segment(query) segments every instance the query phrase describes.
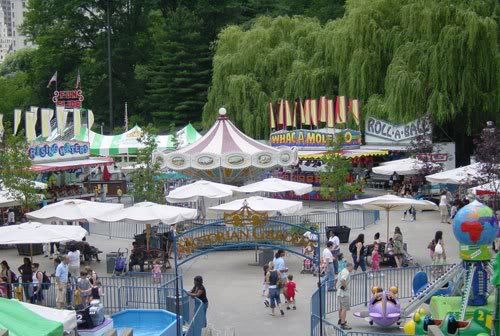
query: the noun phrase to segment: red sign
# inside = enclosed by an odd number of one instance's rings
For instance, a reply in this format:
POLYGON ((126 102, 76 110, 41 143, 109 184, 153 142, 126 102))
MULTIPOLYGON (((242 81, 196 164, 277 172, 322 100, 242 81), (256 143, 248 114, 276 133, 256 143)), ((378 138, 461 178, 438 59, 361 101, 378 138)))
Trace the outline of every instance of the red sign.
POLYGON ((52 99, 54 103, 58 106, 63 106, 67 108, 81 108, 84 98, 82 90, 77 90, 61 91, 55 91, 52 99))
POLYGON ((431 154, 418 154, 416 155, 418 159, 419 159, 422 161, 427 161, 425 160, 432 162, 446 162, 448 159, 448 154, 446 153, 433 153, 431 154))

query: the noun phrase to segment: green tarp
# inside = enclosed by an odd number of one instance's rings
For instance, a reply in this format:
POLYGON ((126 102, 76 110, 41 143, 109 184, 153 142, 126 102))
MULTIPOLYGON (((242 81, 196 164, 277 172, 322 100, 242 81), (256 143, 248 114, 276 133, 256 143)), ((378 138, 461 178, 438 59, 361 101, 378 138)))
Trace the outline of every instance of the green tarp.
POLYGON ((63 324, 55 321, 48 320, 38 315, 27 308, 17 301, 0 298, 0 329, 5 329, 9 330, 9 336, 63 336, 63 324))

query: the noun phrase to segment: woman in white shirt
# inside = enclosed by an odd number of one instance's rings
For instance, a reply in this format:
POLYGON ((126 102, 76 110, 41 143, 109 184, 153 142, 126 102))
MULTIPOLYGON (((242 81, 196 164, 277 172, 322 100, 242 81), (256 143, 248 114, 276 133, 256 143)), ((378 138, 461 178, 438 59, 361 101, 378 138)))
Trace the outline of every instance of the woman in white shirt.
POLYGON ((69 269, 69 273, 76 278, 79 276, 80 272, 80 252, 76 247, 75 245, 71 245, 68 252, 67 256, 69 260, 68 269, 69 269))
POLYGON ((447 223, 448 221, 448 205, 446 191, 441 192, 439 207, 441 215, 441 223, 447 223))

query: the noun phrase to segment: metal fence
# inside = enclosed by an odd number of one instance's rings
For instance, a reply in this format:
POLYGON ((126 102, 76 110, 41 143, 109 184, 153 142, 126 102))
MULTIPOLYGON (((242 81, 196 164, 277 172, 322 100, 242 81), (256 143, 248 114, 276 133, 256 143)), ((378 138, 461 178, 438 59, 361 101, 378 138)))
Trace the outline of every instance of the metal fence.
MULTIPOLYGON (((97 277, 102 291, 101 301, 105 309, 105 314, 110 315, 125 309, 161 309, 169 311, 176 314, 176 296, 175 275, 171 273, 163 273, 160 282, 154 283, 150 273, 129 273, 125 276, 115 277, 97 277)), ((182 277, 179 276, 179 299, 180 305, 179 310, 184 323, 185 335, 192 336, 201 336, 201 332, 206 323, 205 308, 199 299, 190 297, 183 288, 182 277)), ((56 307, 56 289, 55 278, 52 277, 50 287, 43 291, 44 301, 37 303, 49 307, 56 307)), ((75 287, 75 281, 70 281, 71 285, 69 288, 67 298, 68 305, 73 306, 76 304, 74 295, 75 287)), ((19 284, 19 291, 23 290, 25 286, 28 291, 32 291, 31 283, 19 284)), ((13 296, 16 297, 16 287, 12 286, 13 296)), ((24 296, 25 301, 29 301, 23 293, 20 297, 24 296)))
MULTIPOLYGON (((351 307, 362 305, 366 306, 371 298, 371 289, 376 286, 386 289, 392 286, 398 287, 398 299, 408 299, 413 297, 412 282, 416 273, 422 271, 426 273, 430 283, 455 265, 448 265, 438 266, 428 265, 430 266, 386 269, 374 272, 374 271, 353 274, 350 279, 350 303, 351 307)), ((339 307, 336 292, 327 292, 323 281, 321 289, 323 303, 323 318, 322 322, 324 331, 323 335, 333 335, 338 336, 349 335, 366 336, 383 334, 358 332, 346 332, 324 319, 327 315, 338 311, 339 307)), ((316 336, 320 335, 319 302, 320 297, 318 288, 313 294, 311 298, 311 335, 316 336)))
MULTIPOLYGON (((102 235, 111 238, 133 239, 135 235, 143 233, 146 229, 146 224, 117 222, 111 223, 96 223, 93 222, 83 226, 92 234, 102 235)), ((299 225, 306 223, 318 225, 320 234, 324 237, 326 232, 326 226, 337 226, 337 213, 333 211, 318 211, 302 215, 282 216, 271 217, 272 220, 299 225)), ((340 212, 339 216, 340 220, 340 225, 346 226, 352 229, 365 229, 366 227, 376 223, 380 219, 379 211, 371 210, 362 211, 360 210, 348 210, 340 212)), ((178 224, 178 229, 187 229, 202 225, 221 222, 221 219, 204 219, 206 220, 186 221, 178 224)), ((168 226, 162 225, 158 225, 158 232, 164 232, 168 230, 168 226)))

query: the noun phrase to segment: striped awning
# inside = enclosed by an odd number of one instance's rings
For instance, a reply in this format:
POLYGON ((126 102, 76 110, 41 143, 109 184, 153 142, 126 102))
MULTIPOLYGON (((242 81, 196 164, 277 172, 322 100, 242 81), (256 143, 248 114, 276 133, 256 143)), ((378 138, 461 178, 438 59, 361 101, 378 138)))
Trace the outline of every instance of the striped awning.
MULTIPOLYGON (((97 156, 108 156, 127 155, 136 155, 139 149, 145 146, 139 140, 143 133, 142 129, 137 125, 128 131, 122 134, 110 136, 97 133, 92 131, 88 131, 86 127, 82 127, 79 136, 74 138, 76 140, 90 142, 90 154, 97 156)), ((201 136, 190 123, 185 127, 177 132, 177 141, 179 147, 186 146, 198 140, 201 136)), ((158 150, 174 149, 173 135, 159 135, 157 138, 158 150)))
MULTIPOLYGON (((387 150, 373 150, 355 149, 350 150, 342 150, 341 153, 344 157, 349 158, 355 158, 373 156, 381 156, 389 154, 387 150)), ((321 160, 328 151, 312 152, 303 151, 299 153, 299 159, 314 160, 321 160)))

